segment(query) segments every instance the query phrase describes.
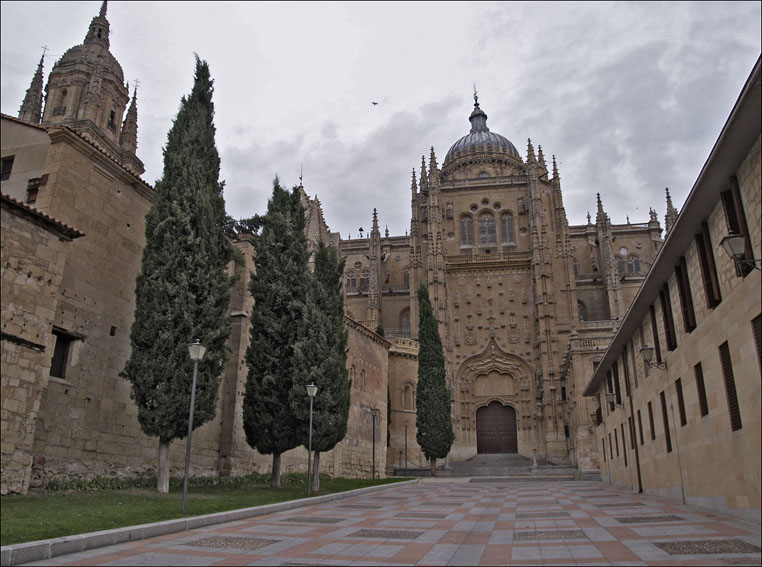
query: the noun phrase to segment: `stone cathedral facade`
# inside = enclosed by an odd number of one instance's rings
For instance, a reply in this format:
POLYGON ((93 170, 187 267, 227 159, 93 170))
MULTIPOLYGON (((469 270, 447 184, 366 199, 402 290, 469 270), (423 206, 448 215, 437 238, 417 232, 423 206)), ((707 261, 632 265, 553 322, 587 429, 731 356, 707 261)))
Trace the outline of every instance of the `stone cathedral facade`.
MULTIPOLYGON (((592 402, 581 393, 662 244, 662 231, 654 211, 644 222, 613 224, 600 197, 589 196, 596 213, 581 225, 569 225, 564 209, 561 179, 554 157, 549 168, 541 147, 528 143, 523 156, 507 138, 491 131, 476 96, 468 133, 451 146, 440 166, 433 147, 407 190, 411 205, 410 233, 400 237, 381 233, 378 211, 367 211, 371 226, 366 238, 342 239, 325 225, 320 203, 303 192, 308 237, 338 246, 347 263, 344 281, 352 398, 347 438, 321 459, 322 471, 347 476, 369 476, 372 456, 387 473, 400 466, 407 437, 410 466, 426 466, 415 440, 418 306, 415 289, 427 285, 444 345, 456 438, 445 465, 484 453, 537 454, 551 462, 576 465, 581 473, 598 471, 598 456, 591 436, 592 402), (370 417, 373 408, 381 409, 379 421, 370 417)), ((129 331, 134 315, 134 291, 144 243, 144 219, 153 199, 153 188, 142 180, 143 164, 137 156, 137 93, 130 94, 121 66, 110 51, 106 3, 92 20, 82 44, 69 49, 52 67, 44 90, 42 60, 16 117, 2 115, 2 492, 21 492, 59 476, 133 475, 156 470, 158 441, 141 433, 127 382, 119 376, 129 355, 129 331)), ((222 378, 217 418, 194 433, 193 473, 226 475, 268 470, 270 459, 249 449, 243 434, 241 416, 251 299, 246 286, 256 268, 252 243, 244 237, 237 243, 245 263, 229 267, 241 273, 230 304, 232 356, 222 378)), ((283 455, 284 472, 307 469, 304 449, 296 449, 283 455)), ((183 442, 176 442, 171 450, 176 474, 184 454, 183 442)), ((677 215, 667 195, 667 231, 677 215)))
MULTIPOLYGON (((368 239, 341 240, 341 250, 346 259, 346 314, 373 329, 380 325, 389 339, 416 339, 418 312, 416 290, 421 283, 428 288, 445 349, 448 385, 452 394, 452 415, 456 436, 448 461, 466 460, 479 453, 517 453, 531 458, 535 452, 552 463, 574 464, 583 472, 598 470, 590 433, 592 407, 580 397, 588 376, 639 287, 662 242, 660 225, 653 210, 645 223, 612 224, 598 195, 595 218, 582 225, 569 225, 564 208, 560 176, 554 157, 549 170, 541 146, 536 153, 530 140, 524 157, 507 138, 488 129, 487 118, 476 97, 468 133, 451 146, 440 167, 433 147, 427 163, 423 157, 419 175, 412 174, 410 233, 404 236, 381 235, 375 209, 368 239)), ((415 375, 389 375, 392 416, 389 462, 398 462, 405 419, 414 427, 415 375)), ((668 197, 668 226, 676 214, 668 197)))

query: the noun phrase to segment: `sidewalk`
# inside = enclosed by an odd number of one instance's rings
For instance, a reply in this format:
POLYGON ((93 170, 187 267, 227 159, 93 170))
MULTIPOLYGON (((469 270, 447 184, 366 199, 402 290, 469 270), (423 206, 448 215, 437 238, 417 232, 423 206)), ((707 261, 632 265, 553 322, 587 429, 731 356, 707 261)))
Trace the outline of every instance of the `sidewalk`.
POLYGON ((569 481, 522 483, 469 483, 459 479, 428 479, 418 484, 395 485, 346 498, 190 530, 53 558, 30 565, 483 565, 760 565, 760 526, 595 482, 569 481))

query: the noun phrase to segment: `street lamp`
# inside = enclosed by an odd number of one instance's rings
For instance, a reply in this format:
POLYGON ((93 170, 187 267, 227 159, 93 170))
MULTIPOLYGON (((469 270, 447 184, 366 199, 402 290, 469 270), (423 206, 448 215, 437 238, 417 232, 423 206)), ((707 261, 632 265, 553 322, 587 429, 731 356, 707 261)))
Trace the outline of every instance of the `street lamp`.
POLYGON ((186 452, 185 467, 185 473, 182 506, 182 515, 185 515, 187 495, 191 444, 191 440, 193 427, 193 420, 195 401, 195 392, 197 376, 198 364, 203 358, 206 351, 206 347, 200 344, 199 338, 195 342, 188 345, 188 349, 190 357, 194 362, 194 368, 192 380, 191 396, 189 420, 186 452))
POLYGON ((662 369, 666 369, 666 362, 658 363, 652 362, 654 353, 654 348, 647 345, 644 345, 639 351, 645 363, 650 367, 654 367, 662 369))
POLYGON ((754 269, 762 270, 762 268, 757 266, 757 262, 761 262, 762 260, 754 259, 747 259, 744 257, 746 252, 746 236, 742 234, 736 234, 731 232, 721 240, 720 244, 730 258, 742 266, 747 266, 754 269))
POLYGON ((375 457, 376 421, 376 417, 380 415, 380 409, 373 407, 371 410, 373 428, 372 435, 372 485, 375 485, 375 457))
POLYGON ((409 419, 405 419, 403 420, 405 432, 405 479, 408 480, 408 429, 409 419))
POLYGON ((309 435, 308 458, 308 497, 311 497, 311 460, 312 424, 313 404, 313 400, 316 394, 318 387, 313 383, 306 386, 307 393, 310 400, 309 427, 309 435))

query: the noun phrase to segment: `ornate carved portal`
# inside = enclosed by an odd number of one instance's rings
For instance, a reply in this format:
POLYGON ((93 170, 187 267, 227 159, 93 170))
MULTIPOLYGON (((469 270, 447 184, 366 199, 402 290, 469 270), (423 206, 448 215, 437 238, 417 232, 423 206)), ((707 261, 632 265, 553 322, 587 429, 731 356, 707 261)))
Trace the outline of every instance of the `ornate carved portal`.
POLYGON ((494 453, 519 452, 519 445, 531 442, 534 421, 532 417, 534 384, 531 379, 533 372, 530 366, 520 357, 503 351, 492 337, 482 352, 467 359, 462 363, 457 373, 458 412, 461 439, 476 449, 478 453, 494 453))

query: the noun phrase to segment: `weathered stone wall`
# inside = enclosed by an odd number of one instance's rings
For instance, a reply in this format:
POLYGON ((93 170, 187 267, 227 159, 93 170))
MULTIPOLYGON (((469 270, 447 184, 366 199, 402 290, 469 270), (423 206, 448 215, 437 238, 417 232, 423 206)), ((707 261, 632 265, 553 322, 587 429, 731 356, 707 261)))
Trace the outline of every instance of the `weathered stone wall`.
POLYGON ((416 395, 418 360, 418 342, 408 339, 398 338, 389 340, 394 342, 389 354, 389 385, 392 410, 391 417, 389 446, 386 460, 388 474, 392 474, 395 468, 404 468, 405 442, 406 429, 404 421, 407 420, 407 450, 408 468, 425 468, 427 462, 416 440, 416 395))
POLYGON ((26 493, 30 485, 32 466, 32 447, 41 397, 47 385, 55 339, 51 332, 58 294, 66 259, 65 249, 72 237, 64 235, 50 222, 43 222, 2 198, 0 248, 2 252, 2 307, 0 325, 2 332, 2 436, 0 493, 26 493))

